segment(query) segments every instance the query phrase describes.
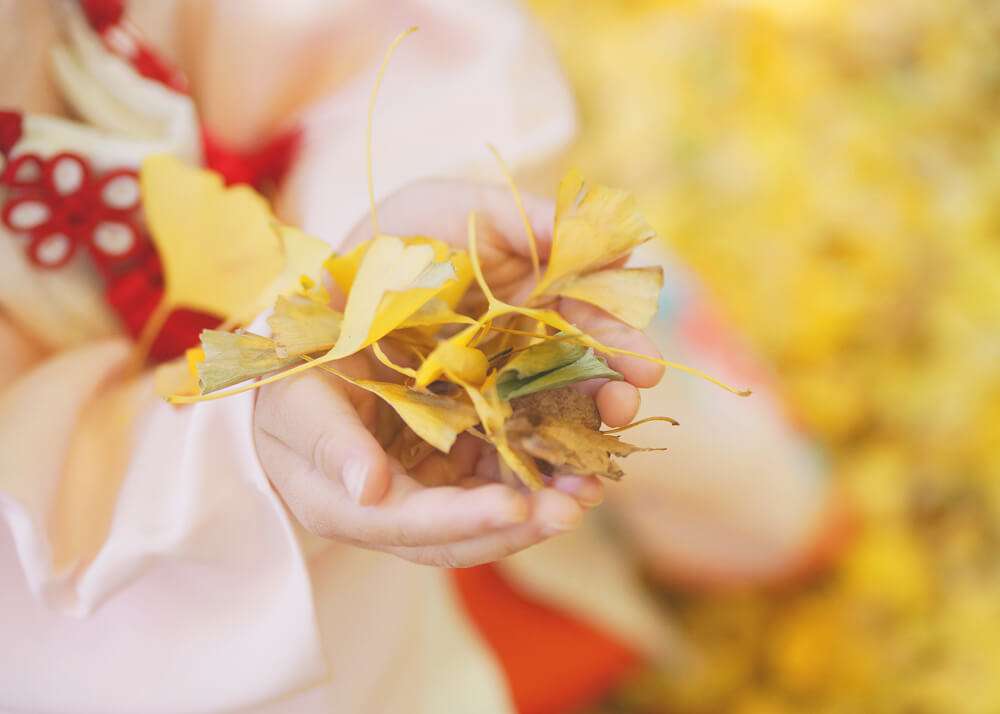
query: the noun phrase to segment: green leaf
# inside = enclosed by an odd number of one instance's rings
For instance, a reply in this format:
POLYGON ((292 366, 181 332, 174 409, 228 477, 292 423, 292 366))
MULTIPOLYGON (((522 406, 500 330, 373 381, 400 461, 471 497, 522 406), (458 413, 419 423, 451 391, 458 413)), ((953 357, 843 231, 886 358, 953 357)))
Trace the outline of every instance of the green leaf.
POLYGON ((621 380, 623 376, 611 368, 591 349, 567 340, 551 340, 532 347, 519 354, 499 372, 497 384, 498 394, 502 399, 507 400, 542 391, 560 388, 577 382, 598 378, 621 380))

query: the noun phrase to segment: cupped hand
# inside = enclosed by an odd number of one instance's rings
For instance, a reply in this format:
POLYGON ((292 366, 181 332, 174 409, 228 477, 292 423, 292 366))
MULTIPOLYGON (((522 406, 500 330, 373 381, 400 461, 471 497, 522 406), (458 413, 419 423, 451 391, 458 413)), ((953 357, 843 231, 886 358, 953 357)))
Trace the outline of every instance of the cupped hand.
MULTIPOLYGON (((434 453, 408 473, 385 452, 374 435, 378 397, 323 372, 316 370, 263 387, 256 402, 254 435, 261 464, 294 516, 310 531, 317 535, 391 553, 415 562, 448 567, 463 567, 494 561, 578 526, 586 510, 603 501, 603 486, 595 477, 555 476, 550 487, 534 492, 499 483, 495 451, 476 438, 461 434, 449 454, 434 453), (451 486, 426 486, 445 481, 451 486)), ((478 216, 478 247, 485 278, 499 298, 514 302, 524 301, 534 282, 528 239, 511 195, 502 188, 455 181, 427 181, 409 185, 378 206, 379 230, 392 235, 427 235, 464 249, 467 244, 467 217, 473 210, 478 216)), ((593 395, 604 422, 612 427, 627 424, 639 407, 638 387, 654 386, 662 375, 662 367, 636 358, 609 355, 608 363, 626 378, 620 382, 592 381, 579 386, 593 395)), ((552 305, 570 321, 605 344, 652 355, 659 354, 646 336, 596 308, 565 298, 552 305)), ((550 201, 525 195, 525 207, 537 239, 543 266, 549 252, 554 208, 550 201)), ((357 378, 384 377, 378 364, 362 353, 335 363, 338 369, 357 378)), ((344 251, 373 236, 370 217, 356 227, 341 247, 344 251)))

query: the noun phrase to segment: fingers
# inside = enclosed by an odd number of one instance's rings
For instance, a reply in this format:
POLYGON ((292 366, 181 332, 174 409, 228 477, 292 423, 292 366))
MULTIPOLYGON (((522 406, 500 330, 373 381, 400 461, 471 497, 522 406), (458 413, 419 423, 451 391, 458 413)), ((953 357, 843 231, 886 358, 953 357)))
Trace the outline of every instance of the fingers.
POLYGON ((582 505, 588 508, 597 507, 604 499, 604 486, 597 476, 588 476, 584 477, 572 475, 557 476, 553 480, 552 486, 561 492, 571 496, 582 505))
POLYGON ((365 534, 366 540, 375 543, 403 546, 420 546, 444 543, 481 536, 494 530, 523 523, 530 517, 530 508, 526 495, 502 484, 491 484, 469 489, 454 487, 423 488, 407 476, 400 474, 395 476, 388 498, 375 509, 361 514, 354 526, 365 534))
POLYGON ((423 548, 392 548, 387 551, 400 557, 419 563, 441 567, 469 567, 498 560, 541 542, 547 538, 573 530, 579 525, 583 517, 583 510, 573 498, 556 490, 545 489, 531 494, 532 516, 528 522, 493 533, 462 541, 423 548))
MULTIPOLYGON (((280 381, 261 389, 255 412, 255 430, 266 434, 283 444, 293 453, 315 467, 323 477, 346 492, 353 502, 363 505, 375 504, 384 496, 389 483, 389 464, 385 453, 359 415, 341 383, 315 372, 280 381)), ((279 487, 289 479, 282 463, 264 464, 269 477, 279 487)))
POLYGON ((602 422, 611 427, 618 427, 627 425, 634 419, 640 406, 640 394, 636 387, 626 382, 614 381, 608 381, 599 388, 594 396, 602 422))
MULTIPOLYGON (((395 235, 428 235, 458 247, 465 247, 467 240, 467 219, 470 212, 475 211, 504 238, 512 251, 527 258, 530 254, 528 239, 512 196, 504 186, 471 183, 466 181, 428 180, 406 186, 381 202, 378 207, 379 228, 384 233, 395 235)), ((554 215, 554 207, 552 202, 530 194, 522 194, 524 207, 536 236, 540 255, 544 261, 548 254, 554 215)), ((372 237, 372 219, 368 217, 354 228, 342 244, 342 249, 348 249, 372 237)))
MULTIPOLYGON (((566 319, 600 342, 608 346, 657 357, 661 356, 658 349, 644 333, 625 324, 597 307, 576 300, 560 299, 559 310, 566 319)), ((663 376, 664 366, 635 357, 607 354, 609 365, 622 374, 628 382, 637 387, 648 388, 656 385, 663 376)))

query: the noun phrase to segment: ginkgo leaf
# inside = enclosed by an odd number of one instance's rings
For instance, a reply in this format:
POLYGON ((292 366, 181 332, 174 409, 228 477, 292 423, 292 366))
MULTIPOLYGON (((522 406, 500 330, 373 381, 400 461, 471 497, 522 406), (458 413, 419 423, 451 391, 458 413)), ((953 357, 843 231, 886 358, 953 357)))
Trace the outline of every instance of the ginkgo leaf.
POLYGON ((421 364, 414 379, 417 387, 423 388, 436 381, 444 374, 447 367, 449 358, 460 348, 466 348, 481 330, 481 326, 477 323, 467 327, 446 340, 440 342, 421 364))
POLYGON ((626 456, 635 452, 661 450, 639 447, 623 442, 616 436, 601 433, 575 422, 558 420, 529 413, 521 413, 506 422, 506 435, 509 442, 526 453, 551 465, 555 470, 578 475, 597 475, 618 481, 624 474, 613 460, 613 456, 626 456))
POLYGON ((279 297, 275 305, 274 311, 267 321, 272 333, 272 337, 276 345, 276 351, 279 357, 295 356, 330 350, 336 342, 340 333, 342 315, 331 307, 307 298, 289 298, 279 297))
POLYGON ((355 380, 354 384, 375 394, 388 403, 417 435, 440 451, 448 453, 458 434, 475 425, 480 420, 475 409, 468 404, 446 397, 420 392, 398 384, 365 380, 355 380))
POLYGON ((398 329, 417 327, 434 327, 449 324, 478 324, 475 319, 455 312, 445 299, 437 297, 429 301, 401 324, 398 329))
POLYGON ((739 396, 745 397, 751 395, 751 390, 735 388, 701 371, 682 364, 621 348, 605 345, 583 332, 553 310, 522 307, 508 304, 496 298, 485 281, 478 258, 476 235, 476 213, 470 213, 468 221, 469 253, 475 278, 487 300, 489 307, 485 315, 479 318, 480 324, 485 324, 507 315, 516 314, 531 318, 572 336, 583 344, 603 353, 626 355, 665 366, 699 377, 739 396))
POLYGON ((323 266, 323 261, 330 252, 329 246, 323 241, 290 226, 274 223, 274 229, 278 232, 284 255, 284 264, 280 274, 258 297, 254 305, 241 316, 234 316, 234 321, 238 324, 248 324, 260 313, 271 307, 279 296, 295 292, 301 286, 304 278, 311 285, 315 285, 323 266))
POLYGON ((323 365, 323 369, 358 387, 374 394, 391 406, 405 423, 425 441, 441 451, 447 453, 460 433, 476 424, 480 420, 476 410, 467 403, 450 398, 418 391, 400 384, 353 378, 328 365, 323 365))
POLYGON ((445 287, 437 297, 454 310, 466 293, 474 278, 470 260, 468 254, 464 251, 456 251, 450 245, 439 240, 422 236, 415 236, 402 239, 409 245, 428 244, 434 248, 436 261, 450 260, 455 272, 454 282, 445 287))
POLYGON ((609 367, 606 362, 597 356, 592 348, 584 348, 584 353, 576 360, 555 369, 526 378, 519 378, 517 372, 507 372, 509 365, 502 370, 498 379, 498 391, 502 399, 511 399, 539 392, 556 389, 587 380, 600 378, 618 381, 623 379, 623 375, 609 367))
POLYGON ((200 392, 197 364, 204 360, 204 351, 200 348, 191 348, 182 356, 157 366, 154 375, 154 390, 157 395, 165 398, 176 394, 187 395, 196 395, 200 392))
MULTIPOLYGON (((450 261, 455 271, 454 282, 445 287, 438 296, 450 308, 456 307, 473 280, 473 275, 468 255, 463 251, 456 251, 444 242, 424 236, 399 237, 407 247, 422 245, 430 246, 434 251, 434 257, 437 262, 450 261)), ((353 285, 361 263, 372 242, 371 239, 357 246, 348 253, 331 255, 324 263, 324 267, 344 295, 348 295, 353 285)))
POLYGON ((253 333, 241 332, 234 333, 215 330, 204 330, 201 334, 201 343, 206 358, 197 367, 200 380, 201 393, 206 394, 296 364, 300 361, 297 357, 281 357, 277 354, 275 341, 253 333))
POLYGON ((164 302, 174 307, 186 307, 230 318, 242 317, 257 304, 258 297, 278 278, 285 263, 285 254, 279 234, 274 229, 275 219, 264 198, 247 186, 224 187, 221 178, 213 172, 191 167, 168 155, 150 156, 143 162, 140 179, 144 212, 151 236, 163 265, 165 280, 164 302))
POLYGON ((438 357, 444 362, 444 374, 454 381, 478 385, 484 382, 490 364, 485 354, 476 348, 461 345, 447 340, 443 345, 438 357))
POLYGON ((555 291, 559 295, 587 302, 600 308, 638 330, 645 329, 656 314, 660 291, 663 285, 663 267, 645 267, 641 268, 605 269, 564 281, 555 291))
POLYGON ((348 296, 340 336, 331 352, 326 356, 327 360, 338 359, 354 353, 380 339, 399 326, 431 299, 437 296, 448 282, 456 276, 450 261, 436 262, 433 246, 427 245, 406 245, 401 239, 389 236, 380 236, 372 241, 361 262, 354 284, 348 296))
POLYGON ((373 241, 369 240, 360 244, 345 254, 334 254, 329 256, 324 263, 326 270, 344 295, 348 295, 352 287, 361 262, 373 241))
POLYGON ((510 404, 500 399, 496 392, 493 374, 480 389, 466 383, 460 383, 470 398, 485 432, 504 464, 513 471, 524 484, 535 491, 544 487, 543 476, 534 461, 508 442, 505 425, 512 412, 510 404))
POLYGON ((573 363, 586 353, 586 347, 571 339, 566 339, 565 333, 559 333, 552 339, 531 346, 515 354, 500 371, 497 383, 501 384, 506 380, 523 381, 573 363))
POLYGON ((601 268, 628 254, 636 247, 654 237, 655 233, 636 209, 634 198, 627 192, 595 184, 587 184, 576 171, 571 171, 564 177, 559 186, 552 242, 548 264, 540 282, 536 286, 532 295, 557 293, 561 281, 601 268))

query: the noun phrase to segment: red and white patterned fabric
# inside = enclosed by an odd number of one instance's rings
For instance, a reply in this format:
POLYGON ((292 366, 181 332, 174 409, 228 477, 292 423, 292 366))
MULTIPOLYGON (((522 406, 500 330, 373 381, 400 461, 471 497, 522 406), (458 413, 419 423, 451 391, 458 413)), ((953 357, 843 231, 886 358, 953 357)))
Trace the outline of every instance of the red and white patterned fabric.
POLYGON ((66 265, 79 250, 85 250, 105 273, 136 255, 145 243, 136 216, 140 203, 140 190, 137 173, 131 169, 120 169, 96 175, 87 160, 75 153, 63 152, 46 159, 27 153, 10 160, 0 180, 9 190, 0 214, 0 219, 11 232, 26 239, 26 250, 33 263, 40 268, 53 269, 66 265))

